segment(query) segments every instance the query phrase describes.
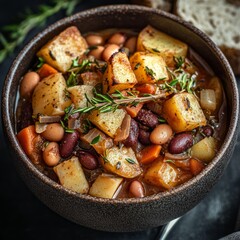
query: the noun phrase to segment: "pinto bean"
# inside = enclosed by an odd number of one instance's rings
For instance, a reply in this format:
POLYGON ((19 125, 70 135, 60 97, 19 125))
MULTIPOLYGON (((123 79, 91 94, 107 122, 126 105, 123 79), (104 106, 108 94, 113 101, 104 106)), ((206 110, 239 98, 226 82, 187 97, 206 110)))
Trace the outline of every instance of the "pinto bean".
POLYGON ((96 169, 98 166, 98 161, 96 157, 92 154, 86 151, 80 150, 77 153, 77 155, 81 164, 87 169, 92 170, 96 169))
POLYGON ((130 38, 126 41, 124 46, 129 49, 130 53, 133 53, 135 51, 137 42, 137 37, 132 37, 130 38))
POLYGON ((102 56, 102 54, 105 48, 102 46, 97 46, 96 49, 91 50, 89 53, 89 55, 91 55, 95 57, 96 59, 100 60, 102 56))
POLYGON ((152 112, 152 111, 144 109, 141 109, 138 113, 138 114, 135 119, 141 123, 142 124, 146 126, 151 128, 155 128, 158 124, 159 123, 157 115, 152 112))
POLYGON ((138 140, 139 130, 139 128, 137 122, 133 119, 131 119, 130 129, 128 138, 123 141, 123 144, 127 147, 131 147, 136 148, 138 140))
POLYGON ((161 124, 154 128, 154 129, 150 135, 150 141, 155 144, 163 144, 167 143, 170 139, 173 133, 172 128, 167 124, 161 124))
POLYGON ((137 180, 133 180, 135 181, 132 181, 129 187, 129 191, 132 196, 139 198, 144 197, 144 190, 143 185, 137 180))
POLYGON ((49 166, 53 166, 57 165, 61 158, 60 155, 59 151, 59 147, 58 143, 54 142, 50 142, 46 147, 43 152, 43 159, 45 163, 49 166))
POLYGON ((93 46, 102 45, 104 42, 104 40, 102 36, 94 34, 89 34, 91 35, 86 36, 86 38, 85 38, 89 46, 93 46))
POLYGON ((126 35, 122 33, 117 33, 113 34, 109 39, 108 42, 112 44, 120 45, 124 44, 124 43, 126 39, 126 35))
POLYGON ((119 46, 115 44, 109 44, 102 53, 102 57, 104 61, 108 61, 108 60, 112 55, 114 53, 119 51, 119 46))
POLYGON ((144 145, 149 145, 151 144, 150 137, 150 132, 143 129, 139 129, 139 133, 138 140, 144 145))
POLYGON ((79 138, 79 133, 76 131, 72 132, 74 133, 66 133, 65 131, 63 139, 61 140, 60 147, 60 153, 61 157, 65 158, 69 157, 72 153, 74 149, 77 144, 77 142, 79 138))
POLYGON ((193 143, 193 135, 190 133, 181 133, 176 135, 171 139, 171 140, 168 147, 169 152, 173 154, 179 154, 185 151, 191 147, 192 147, 193 143))
POLYGON ((45 138, 46 140, 51 141, 57 142, 61 141, 62 137, 63 139, 64 134, 64 130, 61 124, 59 123, 51 123, 53 124, 48 124, 48 125, 45 131, 41 133, 41 136, 45 138))
POLYGON ((25 74, 21 82, 20 87, 20 93, 21 97, 26 97, 31 95, 34 89, 39 82, 40 81, 40 77, 38 73, 34 72, 29 72, 25 74))

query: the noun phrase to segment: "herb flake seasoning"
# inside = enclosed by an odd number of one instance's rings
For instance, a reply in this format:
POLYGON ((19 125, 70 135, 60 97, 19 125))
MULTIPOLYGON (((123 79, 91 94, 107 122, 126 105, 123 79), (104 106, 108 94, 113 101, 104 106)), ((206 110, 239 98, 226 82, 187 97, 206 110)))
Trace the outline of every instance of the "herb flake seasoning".
POLYGON ((149 75, 153 80, 154 78, 154 77, 156 74, 153 70, 146 66, 145 69, 146 74, 149 75))
POLYGON ((133 159, 129 158, 125 158, 126 161, 131 164, 136 164, 136 163, 133 159))
POLYGON ((102 136, 99 135, 97 136, 92 140, 90 144, 93 145, 99 142, 100 141, 100 137, 102 136))

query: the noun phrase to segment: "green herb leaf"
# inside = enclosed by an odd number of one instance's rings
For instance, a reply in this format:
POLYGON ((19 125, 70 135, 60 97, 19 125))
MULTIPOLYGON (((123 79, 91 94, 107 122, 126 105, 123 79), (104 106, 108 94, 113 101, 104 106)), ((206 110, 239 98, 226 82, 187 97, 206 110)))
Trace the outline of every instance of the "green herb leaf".
POLYGON ((42 66, 45 62, 45 61, 42 57, 38 57, 38 63, 36 67, 37 67, 37 69, 41 68, 42 66))
POLYGON ((136 164, 136 163, 133 159, 129 158, 125 158, 126 161, 131 164, 136 164))
POLYGON ((99 134, 98 136, 97 136, 92 140, 90 144, 93 145, 99 142, 101 137, 99 134))
POLYGON ((145 69, 145 71, 147 74, 148 75, 152 78, 154 78, 154 77, 156 74, 153 70, 146 66, 145 69))

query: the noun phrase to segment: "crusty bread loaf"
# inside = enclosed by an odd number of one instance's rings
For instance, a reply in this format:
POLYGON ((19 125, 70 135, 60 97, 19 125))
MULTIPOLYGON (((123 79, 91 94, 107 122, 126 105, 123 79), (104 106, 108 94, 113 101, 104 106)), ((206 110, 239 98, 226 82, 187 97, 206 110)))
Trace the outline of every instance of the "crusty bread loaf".
POLYGON ((225 55, 228 59, 232 67, 235 74, 238 75, 240 74, 240 8, 237 3, 233 4, 226 0, 177 0, 175 7, 175 14, 190 22, 198 28, 207 34, 221 49, 225 55))
POLYGON ((233 70, 236 75, 240 75, 240 0, 177 0, 173 1, 169 0, 147 0, 143 1, 133 0, 133 2, 151 7, 160 9, 171 12, 179 16, 185 20, 190 22, 209 36, 220 48, 223 52, 227 58, 233 70))

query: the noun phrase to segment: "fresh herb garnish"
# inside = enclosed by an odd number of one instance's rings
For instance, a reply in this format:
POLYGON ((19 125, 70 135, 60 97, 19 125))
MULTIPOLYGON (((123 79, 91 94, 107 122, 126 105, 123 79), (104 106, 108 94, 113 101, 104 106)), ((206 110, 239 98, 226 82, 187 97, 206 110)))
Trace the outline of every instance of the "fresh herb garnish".
POLYGON ((146 66, 145 69, 146 74, 149 75, 153 80, 154 78, 154 77, 156 74, 153 70, 146 66))
POLYGON ((157 49, 155 48, 154 48, 152 48, 152 51, 159 53, 161 52, 157 49))
POLYGON ((97 136, 92 140, 90 144, 93 145, 99 142, 101 137, 99 134, 98 136, 97 136))
POLYGON ((119 170, 121 167, 121 162, 119 160, 116 165, 116 169, 119 170))
POLYGON ((63 127, 65 132, 68 133, 73 133, 74 131, 75 130, 68 128, 69 127, 65 126, 65 123, 61 120, 60 122, 62 126, 63 127))
POLYGON ((137 63, 134 68, 134 70, 136 70, 140 67, 141 63, 137 63))
POLYGON ((34 12, 28 9, 23 16, 23 20, 19 22, 21 23, 16 24, 8 25, 3 28, 4 31, 8 37, 4 36, 4 34, 0 32, 0 44, 3 46, 0 50, 0 63, 10 54, 14 51, 16 47, 22 44, 30 31, 35 28, 41 26, 45 25, 47 19, 62 10, 65 10, 66 15, 70 15, 73 11, 76 6, 81 0, 73 0, 69 1, 63 0, 52 0, 50 5, 42 4, 39 6, 36 12, 34 12))
POLYGON ((161 123, 166 123, 166 120, 164 118, 160 117, 158 117, 158 121, 161 123))
POLYGON ((183 65, 185 61, 184 57, 180 56, 181 57, 174 57, 174 61, 176 62, 176 65, 175 65, 177 69, 181 68, 183 65))
POLYGON ((42 67, 42 66, 45 62, 45 61, 42 57, 38 57, 38 63, 36 67, 38 69, 42 67))
POLYGON ((136 164, 136 163, 133 159, 129 158, 125 158, 126 161, 131 164, 136 164))

